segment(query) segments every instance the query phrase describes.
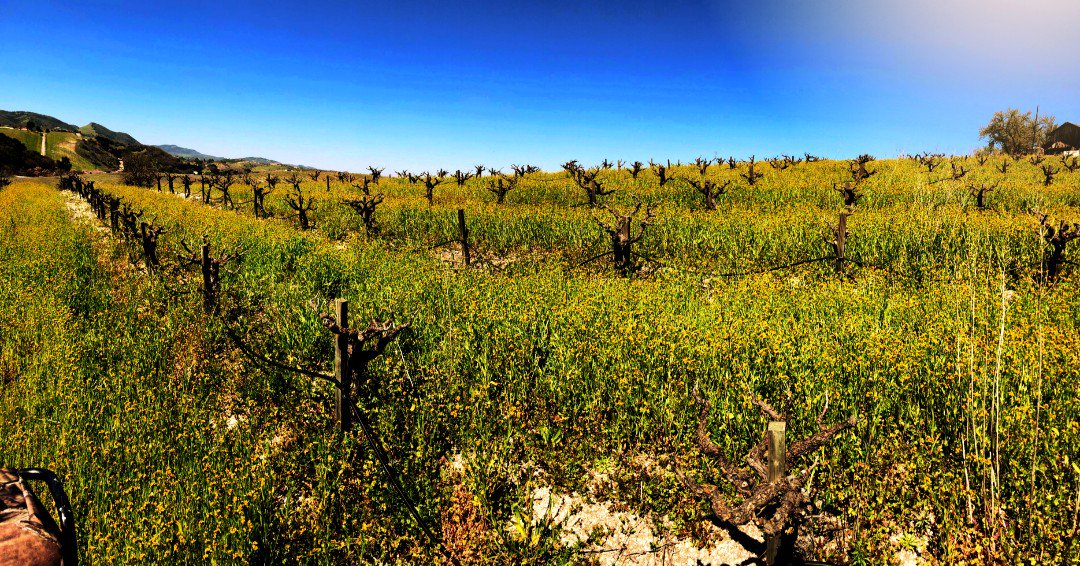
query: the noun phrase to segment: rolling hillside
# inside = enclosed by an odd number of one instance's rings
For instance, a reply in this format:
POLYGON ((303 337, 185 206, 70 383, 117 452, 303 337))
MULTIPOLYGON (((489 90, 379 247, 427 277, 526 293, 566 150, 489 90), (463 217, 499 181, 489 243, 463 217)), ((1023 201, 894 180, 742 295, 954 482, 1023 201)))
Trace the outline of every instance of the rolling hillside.
POLYGON ((80 128, 51 116, 25 111, 10 111, 0 110, 0 134, 16 139, 31 151, 39 153, 41 146, 41 133, 20 128, 43 128, 49 131, 46 143, 46 156, 58 161, 67 156, 74 169, 87 171, 96 170, 114 171, 119 167, 119 160, 132 153, 149 151, 161 167, 181 168, 180 160, 227 161, 231 163, 245 163, 257 166, 280 165, 278 161, 260 157, 228 158, 205 154, 192 149, 166 144, 154 146, 144 145, 131 135, 113 130, 97 122, 91 122, 80 128))
POLYGON ((86 151, 86 145, 97 146, 92 139, 80 138, 75 133, 59 132, 53 132, 48 134, 46 145, 47 156, 56 160, 66 157, 70 160, 74 169, 81 170, 93 170, 98 169, 111 171, 118 167, 118 160, 107 153, 102 151, 86 151))
POLYGON ((20 140, 0 134, 0 171, 19 172, 33 171, 39 168, 43 170, 51 170, 55 164, 47 158, 42 156, 36 151, 30 151, 20 140))
POLYGON ((257 166, 274 165, 282 165, 282 162, 260 157, 251 157, 229 158, 205 154, 193 149, 168 144, 154 146, 173 156, 186 159, 200 159, 206 161, 226 161, 236 163, 249 163, 257 166))
POLYGON ((96 122, 92 122, 80 128, 51 116, 25 111, 0 111, 0 134, 19 140, 29 151, 41 152, 41 134, 20 128, 43 128, 49 131, 46 142, 46 156, 57 161, 67 157, 75 170, 115 170, 119 165, 119 158, 130 150, 145 147, 129 134, 112 130, 96 122))
POLYGON ((0 126, 0 133, 7 136, 18 140, 25 145, 28 150, 36 152, 40 152, 41 135, 38 133, 7 127, 0 126))
POLYGON ((192 149, 169 144, 155 146, 172 155, 179 158, 193 159, 199 159, 211 161, 219 161, 227 159, 223 157, 208 155, 192 149))
MULTIPOLYGON (((68 132, 49 132, 46 142, 46 156, 54 160, 59 161, 66 156, 70 160, 74 169, 79 170, 114 170, 118 165, 118 160, 107 151, 103 150, 92 138, 80 138, 77 134, 68 132)), ((40 153, 41 134, 7 127, 0 127, 0 134, 18 140, 30 151, 34 153, 40 153)))
POLYGON ((113 131, 98 123, 92 122, 78 129, 85 136, 96 138, 104 138, 121 145, 130 146, 143 145, 133 137, 126 133, 113 131))
POLYGON ((25 111, 8 111, 0 110, 0 126, 16 128, 21 128, 25 127, 32 122, 38 127, 53 130, 61 130, 74 132, 79 130, 76 126, 69 124, 51 116, 25 111))

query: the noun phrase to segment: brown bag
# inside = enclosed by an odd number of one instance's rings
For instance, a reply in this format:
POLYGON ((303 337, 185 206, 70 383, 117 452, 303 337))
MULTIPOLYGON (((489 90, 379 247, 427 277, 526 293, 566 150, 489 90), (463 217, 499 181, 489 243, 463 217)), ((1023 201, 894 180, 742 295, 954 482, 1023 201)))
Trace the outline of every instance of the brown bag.
POLYGON ((24 470, 0 469, 0 566, 51 566, 56 565, 75 566, 77 558, 75 543, 74 525, 67 499, 56 476, 45 470, 30 469, 24 470), (27 483, 27 479, 40 479, 46 481, 56 503, 64 529, 59 528, 27 483))

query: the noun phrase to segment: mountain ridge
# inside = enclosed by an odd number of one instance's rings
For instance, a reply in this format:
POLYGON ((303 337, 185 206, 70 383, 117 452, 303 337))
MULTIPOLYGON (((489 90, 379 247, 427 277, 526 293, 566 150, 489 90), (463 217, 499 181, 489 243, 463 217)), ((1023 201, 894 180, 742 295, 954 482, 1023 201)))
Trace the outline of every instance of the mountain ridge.
POLYGON ((84 135, 89 136, 106 138, 118 144, 128 146, 144 145, 127 133, 114 131, 96 122, 91 122, 86 125, 79 128, 78 131, 84 135))
POLYGON ((233 161, 250 162, 259 165, 285 165, 278 161, 261 157, 250 157, 230 158, 205 154, 200 151, 171 144, 161 144, 154 146, 176 157, 190 159, 200 159, 206 161, 233 161))
POLYGON ((74 134, 75 151, 94 165, 104 169, 114 169, 117 165, 115 157, 127 150, 140 150, 140 148, 153 148, 175 158, 194 160, 198 159, 206 161, 238 161, 249 162, 259 165, 286 165, 278 161, 260 157, 228 158, 208 155, 196 150, 170 144, 151 145, 142 143, 130 134, 113 130, 97 122, 90 122, 84 126, 79 127, 49 115, 26 111, 14 111, 0 110, 0 126, 18 129, 44 130, 74 134), (107 158, 110 153, 115 155, 107 158))
POLYGON ((0 126, 16 128, 27 128, 31 123, 38 128, 45 128, 51 130, 59 130, 73 132, 78 132, 79 128, 71 124, 62 121, 52 116, 26 111, 10 111, 0 110, 0 126))
POLYGON ((192 159, 199 159, 211 161, 220 161, 227 158, 205 154, 196 150, 171 144, 159 144, 154 146, 176 157, 192 159))

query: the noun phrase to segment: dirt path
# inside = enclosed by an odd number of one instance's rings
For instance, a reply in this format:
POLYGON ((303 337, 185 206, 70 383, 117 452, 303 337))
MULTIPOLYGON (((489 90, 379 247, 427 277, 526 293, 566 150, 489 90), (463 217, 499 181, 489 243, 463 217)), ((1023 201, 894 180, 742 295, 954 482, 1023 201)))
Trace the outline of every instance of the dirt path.
POLYGON ((43 131, 41 137, 41 145, 40 152, 42 156, 46 156, 46 152, 47 148, 46 143, 47 136, 47 132, 43 131))
POLYGON ((99 222, 90 205, 76 194, 69 192, 65 192, 66 202, 66 206, 74 221, 78 223, 86 224, 99 233, 106 233, 110 230, 99 222))
MULTIPOLYGON (((534 523, 549 520, 562 529, 561 539, 564 544, 581 544, 591 541, 590 536, 594 531, 606 533, 600 539, 587 544, 585 552, 601 566, 641 566, 746 564, 757 556, 721 529, 709 525, 705 527, 713 540, 703 546, 690 538, 662 534, 663 529, 650 518, 627 511, 618 511, 613 503, 592 502, 578 493, 558 494, 546 487, 535 489, 532 497, 534 523)), ((764 536, 755 526, 750 525, 741 529, 748 538, 763 544, 764 536)), ((671 520, 664 516, 660 522, 666 523, 671 520)))

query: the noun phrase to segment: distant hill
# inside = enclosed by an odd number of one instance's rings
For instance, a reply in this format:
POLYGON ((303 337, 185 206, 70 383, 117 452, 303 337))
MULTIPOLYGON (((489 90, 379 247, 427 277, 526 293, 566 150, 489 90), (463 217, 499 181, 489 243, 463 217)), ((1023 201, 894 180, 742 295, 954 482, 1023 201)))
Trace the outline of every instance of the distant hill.
POLYGON ((178 146, 169 144, 164 144, 155 146, 176 157, 187 159, 200 159, 206 161, 211 161, 244 162, 256 165, 280 165, 280 162, 266 158, 258 157, 229 158, 205 154, 193 149, 178 146))
POLYGON ((80 128, 51 116, 27 111, 0 111, 0 134, 20 140, 30 151, 39 152, 41 136, 37 131, 48 130, 46 149, 47 157, 57 161, 67 158, 75 170, 100 170, 111 171, 117 169, 123 154, 144 146, 129 134, 112 130, 96 122, 92 122, 80 128), (36 131, 26 131, 21 128, 28 128, 36 131))
POLYGON ((121 155, 124 160, 129 160, 136 155, 144 155, 149 157, 155 164, 159 170, 181 173, 192 173, 197 170, 197 166, 189 160, 172 155, 157 146, 144 146, 130 147, 125 149, 121 155))
POLYGON ((258 165, 281 165, 281 163, 277 161, 259 157, 245 157, 240 159, 237 161, 248 162, 258 165))
POLYGON ((78 129, 85 136, 108 139, 120 145, 129 146, 135 146, 142 145, 133 137, 126 133, 113 131, 98 123, 92 122, 78 129))
POLYGON ((46 151, 48 157, 55 160, 67 157, 75 168, 81 170, 99 169, 109 171, 117 169, 120 160, 131 154, 148 152, 161 167, 178 170, 190 169, 195 164, 184 164, 183 160, 193 161, 198 160, 261 165, 284 165, 277 161, 260 157, 226 158, 204 154, 196 150, 168 144, 152 146, 143 145, 134 137, 126 133, 114 131, 99 123, 91 122, 84 126, 78 127, 51 116, 25 111, 10 111, 0 110, 0 135, 19 140, 30 151, 39 151, 41 135, 21 128, 44 129, 49 130, 46 151))
POLYGON ((51 116, 25 111, 8 111, 0 110, 0 126, 5 126, 15 128, 26 128, 32 121, 38 129, 43 128, 51 130, 61 130, 71 132, 75 132, 79 130, 76 126, 66 123, 51 116))
POLYGON ((221 161, 226 158, 204 154, 196 150, 169 144, 164 144, 155 146, 174 156, 189 159, 200 159, 208 161, 221 161))

